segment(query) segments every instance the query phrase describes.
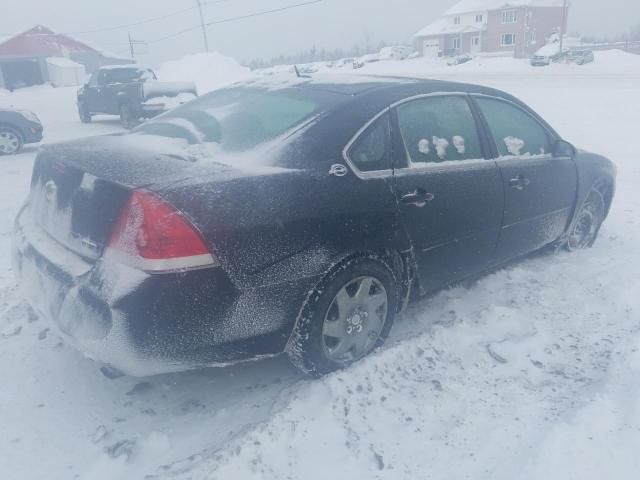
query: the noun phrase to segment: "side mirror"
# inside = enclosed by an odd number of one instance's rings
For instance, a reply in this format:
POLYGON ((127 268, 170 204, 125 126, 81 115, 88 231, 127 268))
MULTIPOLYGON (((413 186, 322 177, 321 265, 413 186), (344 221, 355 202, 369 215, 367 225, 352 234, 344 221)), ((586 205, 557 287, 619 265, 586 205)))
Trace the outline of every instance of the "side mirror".
POLYGON ((564 140, 560 139, 555 142, 553 150, 553 157, 574 157, 576 154, 576 150, 574 146, 570 143, 564 140))

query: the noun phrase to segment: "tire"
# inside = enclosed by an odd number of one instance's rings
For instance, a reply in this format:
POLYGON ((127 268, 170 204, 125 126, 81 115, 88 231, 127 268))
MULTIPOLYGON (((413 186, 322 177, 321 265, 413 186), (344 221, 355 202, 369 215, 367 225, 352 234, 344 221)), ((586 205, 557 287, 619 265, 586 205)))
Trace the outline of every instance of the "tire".
POLYGON ((310 293, 299 315, 287 348, 288 355, 293 364, 307 374, 318 377, 346 367, 364 357, 383 344, 389 333, 398 310, 399 290, 397 279, 392 270, 385 261, 376 256, 361 255, 344 262, 330 272, 310 293))
POLYGON ((15 154, 21 151, 24 144, 24 140, 21 133, 17 130, 10 127, 0 126, 0 155, 4 155, 15 154))
POLYGON ((587 198, 581 207, 573 223, 566 242, 566 247, 569 251, 573 251, 592 247, 595 242, 604 219, 606 207, 604 199, 602 195, 599 191, 594 189, 589 194, 587 198))
POLYGON ((139 119, 135 115, 132 108, 126 103, 120 106, 120 118, 121 124, 125 129, 129 130, 136 127, 140 124, 139 119))
POLYGON ((80 101, 79 103, 78 101, 78 111, 79 117, 82 123, 90 123, 92 120, 92 116, 90 112, 88 110, 85 104, 85 103, 80 101))

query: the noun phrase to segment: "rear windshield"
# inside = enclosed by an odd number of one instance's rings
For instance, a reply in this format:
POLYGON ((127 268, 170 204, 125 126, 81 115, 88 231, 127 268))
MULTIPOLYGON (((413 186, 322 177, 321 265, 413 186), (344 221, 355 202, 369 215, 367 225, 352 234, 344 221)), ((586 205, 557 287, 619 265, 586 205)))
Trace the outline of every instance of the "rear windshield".
POLYGON ((152 70, 148 69, 132 68, 116 68, 112 69, 108 69, 104 70, 107 79, 107 83, 128 83, 147 80, 155 80, 156 77, 152 70))
POLYGON ((240 88, 224 90, 212 93, 173 110, 138 128, 138 133, 185 139, 191 144, 212 142, 218 144, 223 151, 234 152, 246 151, 281 135, 295 128, 319 113, 321 109, 320 101, 293 89, 278 91, 240 88))

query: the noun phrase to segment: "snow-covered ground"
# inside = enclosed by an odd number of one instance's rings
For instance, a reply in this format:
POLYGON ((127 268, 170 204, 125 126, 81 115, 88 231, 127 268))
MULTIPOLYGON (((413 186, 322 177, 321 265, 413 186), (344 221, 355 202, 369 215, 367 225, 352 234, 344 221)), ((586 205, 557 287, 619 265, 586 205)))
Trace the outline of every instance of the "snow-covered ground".
MULTIPOLYGON (((504 59, 483 59, 453 68, 418 60, 372 64, 357 72, 441 77, 486 84, 512 92, 530 104, 575 145, 607 155, 619 165, 618 195, 595 248, 579 253, 541 254, 414 304, 397 325, 385 348, 351 368, 319 380, 306 380, 281 358, 225 369, 213 369, 141 379, 104 377, 94 364, 60 341, 44 321, 30 316, 18 296, 11 271, 9 254, 11 222, 26 194, 36 147, 28 147, 22 155, 0 158, 0 441, 0 479, 331 479, 356 478, 403 479, 636 479, 640 468, 640 293, 640 155, 634 142, 640 122, 640 58, 616 52, 598 53, 596 63, 582 67, 559 65, 534 70, 523 62, 504 59)), ((0 104, 35 110, 45 123, 47 142, 119 130, 117 120, 106 117, 84 126, 76 118, 73 89, 40 88, 0 93, 0 104)))

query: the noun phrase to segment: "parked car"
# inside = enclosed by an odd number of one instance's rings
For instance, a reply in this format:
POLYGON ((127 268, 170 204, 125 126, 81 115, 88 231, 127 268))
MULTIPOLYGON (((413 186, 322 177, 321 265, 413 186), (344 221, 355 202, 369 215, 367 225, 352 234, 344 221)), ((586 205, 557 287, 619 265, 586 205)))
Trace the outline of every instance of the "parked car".
POLYGON ((36 143, 41 141, 43 137, 43 127, 37 115, 30 111, 5 109, 0 109, 0 155, 13 154, 17 153, 23 148, 24 144, 36 143))
POLYGON ((531 58, 530 63, 533 66, 547 66, 552 63, 558 63, 564 59, 568 49, 564 48, 561 53, 559 43, 555 42, 546 45, 539 49, 531 58))
POLYGON ((139 124, 142 120, 156 116, 197 96, 197 91, 194 84, 186 82, 159 82, 154 72, 150 69, 137 66, 123 65, 102 67, 92 74, 87 84, 80 88, 77 95, 77 104, 80 120, 85 123, 91 122, 93 115, 100 114, 119 115, 123 127, 130 129, 139 124))
POLYGON ((303 75, 310 75, 314 74, 318 72, 320 68, 318 64, 316 63, 311 63, 309 64, 305 64, 297 66, 298 72, 303 75))
POLYGON ((383 47, 378 54, 379 60, 406 60, 413 51, 411 47, 400 45, 395 46, 383 47))
POLYGON ((550 65, 551 61, 551 58, 547 56, 539 55, 534 55, 533 57, 532 55, 530 62, 531 66, 546 66, 550 65))
POLYGON ((353 59, 353 68, 358 69, 363 68, 366 64, 378 62, 381 60, 378 54, 368 54, 363 56, 353 59))
POLYGON ((570 48, 567 54, 567 57, 569 61, 578 65, 582 65, 593 62, 595 57, 593 51, 587 48, 570 48))
POLYGON ((35 161, 30 194, 15 222, 12 259, 18 281, 35 311, 55 322, 62 335, 92 358, 132 375, 145 375, 286 353, 300 369, 317 376, 346 366, 380 347, 412 293, 426 294, 552 244, 578 250, 592 246, 614 197, 616 169, 607 158, 576 149, 524 103, 497 89, 449 82, 386 78, 331 75, 328 79, 296 79, 289 84, 247 83, 216 91, 158 117, 125 134, 89 138, 43 148, 35 161))
POLYGON ((473 60, 473 56, 472 58, 469 54, 462 54, 449 58, 447 61, 447 65, 450 66, 454 66, 463 64, 473 60))

